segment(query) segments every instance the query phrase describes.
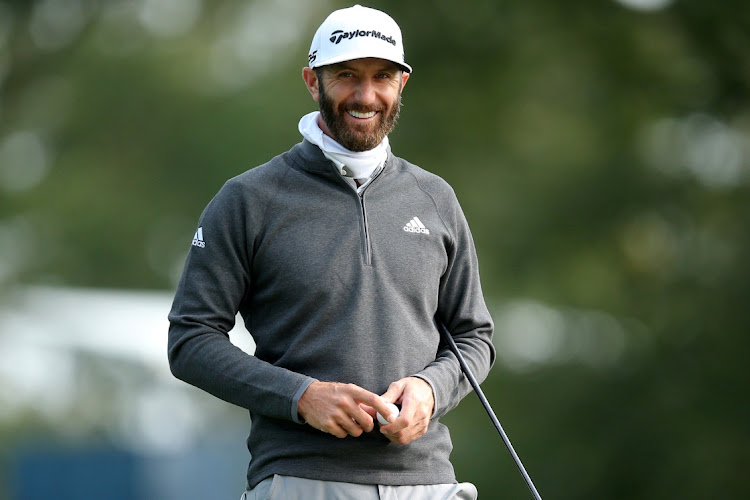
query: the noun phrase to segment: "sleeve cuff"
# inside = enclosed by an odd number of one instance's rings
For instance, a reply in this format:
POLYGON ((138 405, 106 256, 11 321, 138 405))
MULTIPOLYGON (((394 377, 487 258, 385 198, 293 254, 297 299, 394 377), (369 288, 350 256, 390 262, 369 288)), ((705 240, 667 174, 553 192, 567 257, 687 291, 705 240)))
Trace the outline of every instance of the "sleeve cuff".
POLYGON ((310 384, 318 380, 312 378, 308 378, 299 388, 295 394, 292 401, 291 408, 291 417, 294 422, 300 424, 305 424, 306 422, 299 417, 298 410, 298 406, 299 400, 310 384))

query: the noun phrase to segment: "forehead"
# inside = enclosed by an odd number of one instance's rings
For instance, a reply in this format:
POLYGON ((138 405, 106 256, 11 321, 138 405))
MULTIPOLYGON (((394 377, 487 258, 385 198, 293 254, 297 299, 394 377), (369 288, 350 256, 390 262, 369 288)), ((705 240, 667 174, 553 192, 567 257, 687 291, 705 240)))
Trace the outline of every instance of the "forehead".
POLYGON ((392 72, 397 72, 402 71, 400 67, 394 63, 388 60, 376 58, 361 58, 332 64, 324 67, 331 71, 339 71, 344 69, 362 71, 375 71, 379 72, 383 71, 392 72))

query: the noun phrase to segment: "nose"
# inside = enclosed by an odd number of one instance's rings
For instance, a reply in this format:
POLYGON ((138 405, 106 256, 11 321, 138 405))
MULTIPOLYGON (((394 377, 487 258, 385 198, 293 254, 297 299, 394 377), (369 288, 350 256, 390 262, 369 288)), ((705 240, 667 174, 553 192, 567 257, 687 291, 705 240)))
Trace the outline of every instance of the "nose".
POLYGON ((359 102, 366 105, 374 103, 376 99, 376 95, 375 88, 372 82, 368 79, 361 79, 358 86, 356 96, 359 102))

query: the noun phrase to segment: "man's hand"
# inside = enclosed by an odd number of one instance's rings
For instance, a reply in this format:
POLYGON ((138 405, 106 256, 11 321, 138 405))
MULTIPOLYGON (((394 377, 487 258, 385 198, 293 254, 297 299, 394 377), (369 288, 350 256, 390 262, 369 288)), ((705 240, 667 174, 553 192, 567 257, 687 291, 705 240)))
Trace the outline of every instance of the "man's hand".
MULTIPOLYGON (((425 380, 415 377, 409 377, 393 382, 389 387, 386 393, 382 396, 386 401, 401 404, 400 416, 390 424, 380 427, 380 431, 391 441, 403 445, 413 442, 425 434, 431 419, 434 407, 434 397, 431 386, 425 380)), ((378 410, 385 416, 382 410, 378 410)))
POLYGON ((373 416, 364 409, 361 405, 375 409, 383 414, 387 414, 388 408, 383 398, 354 384, 316 381, 309 385, 298 401, 298 414, 311 426, 340 438, 350 435, 356 437, 360 436, 364 432, 369 432, 373 430, 374 426, 373 416))

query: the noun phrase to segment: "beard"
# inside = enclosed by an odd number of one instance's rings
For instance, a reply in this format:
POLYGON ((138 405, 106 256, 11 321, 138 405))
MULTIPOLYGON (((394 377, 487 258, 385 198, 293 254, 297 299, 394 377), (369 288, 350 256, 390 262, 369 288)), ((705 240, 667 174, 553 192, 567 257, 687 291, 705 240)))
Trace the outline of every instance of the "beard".
POLYGON ((383 110, 367 106, 351 105, 344 106, 343 102, 336 110, 333 102, 326 93, 324 88, 321 84, 319 91, 319 107, 322 119, 335 140, 346 149, 355 152, 369 151, 379 145, 395 126, 399 116, 401 104, 401 93, 399 92, 395 104, 387 115, 383 115, 383 110), (378 111, 378 120, 372 129, 369 123, 366 130, 362 127, 351 126, 346 121, 346 109, 366 113, 372 111, 378 111))

